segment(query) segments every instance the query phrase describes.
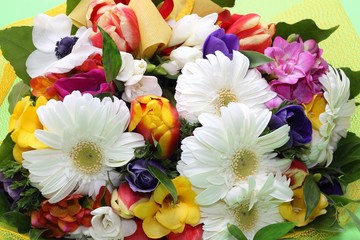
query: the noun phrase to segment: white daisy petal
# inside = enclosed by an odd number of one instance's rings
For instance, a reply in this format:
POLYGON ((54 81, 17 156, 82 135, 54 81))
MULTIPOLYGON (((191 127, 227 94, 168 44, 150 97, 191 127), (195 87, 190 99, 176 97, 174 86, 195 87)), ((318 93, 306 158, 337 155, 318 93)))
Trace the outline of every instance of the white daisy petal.
POLYGON ((122 133, 129 120, 129 111, 124 102, 115 98, 113 102, 106 98, 102 102, 89 94, 82 95, 76 91, 65 97, 63 102, 50 101, 41 108, 41 119, 45 130, 37 130, 37 135, 49 148, 30 151, 24 153, 23 166, 29 170, 30 174, 29 178, 32 184, 40 189, 43 195, 49 198, 49 202, 54 203, 60 201, 70 194, 76 192, 94 197, 104 183, 110 179, 115 186, 119 183, 119 173, 111 172, 113 168, 124 165, 134 158, 134 149, 145 145, 144 140, 140 134, 134 133, 122 133), (61 108, 60 112, 64 113, 64 119, 53 119, 54 114, 59 118, 63 117, 55 110, 61 108), (116 126, 110 129, 103 129, 110 125, 116 126), (57 129, 66 125, 67 129, 57 129), (96 123, 96 119, 102 123, 96 123), (113 133, 114 128, 117 132, 113 133), (96 127, 101 129, 92 129, 96 127))
POLYGON ((255 69, 249 70, 249 59, 239 52, 235 51, 233 60, 231 60, 222 53, 216 50, 215 55, 211 54, 207 55, 207 59, 199 59, 194 62, 187 63, 182 70, 182 74, 178 78, 176 87, 175 98, 177 103, 176 107, 181 117, 192 123, 197 122, 200 114, 205 113, 220 114, 220 108, 227 105, 231 102, 241 102, 252 108, 258 108, 265 109, 264 103, 275 97, 276 94, 270 90, 268 83, 262 78, 260 73, 255 69))
POLYGON ((267 114, 259 114, 258 110, 250 110, 246 105, 238 103, 229 103, 228 107, 222 107, 220 116, 205 114, 200 115, 202 126, 195 129, 192 136, 185 138, 182 142, 182 154, 177 169, 181 175, 188 177, 193 186, 199 188, 199 194, 197 198, 198 203, 202 205, 212 204, 221 200, 230 192, 232 188, 248 184, 248 178, 262 179, 267 180, 263 176, 271 173, 282 172, 288 168, 290 160, 286 159, 276 159, 277 154, 273 151, 288 141, 289 126, 285 126, 268 134, 260 135, 262 134, 257 125, 260 121, 264 131, 269 119, 269 110, 264 110, 267 114))
POLYGON ((330 165, 333 159, 333 153, 336 149, 338 143, 341 138, 346 137, 347 131, 350 126, 350 119, 355 110, 355 99, 349 100, 350 92, 350 82, 348 78, 342 70, 337 70, 329 66, 329 72, 320 77, 319 80, 322 84, 324 93, 323 95, 326 101, 325 111, 319 115, 319 119, 322 124, 320 127, 319 131, 313 129, 313 133, 310 153, 306 155, 301 156, 303 160, 306 160, 309 168, 318 164, 328 166, 330 165))

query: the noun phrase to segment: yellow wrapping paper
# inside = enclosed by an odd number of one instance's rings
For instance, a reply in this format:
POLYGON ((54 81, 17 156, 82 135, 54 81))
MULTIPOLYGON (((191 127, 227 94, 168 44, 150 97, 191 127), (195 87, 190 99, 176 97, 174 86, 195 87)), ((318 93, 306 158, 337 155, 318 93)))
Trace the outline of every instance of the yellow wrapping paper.
MULTIPOLYGON (((360 38, 356 33, 339 0, 295 0, 291 1, 275 0, 270 1, 262 0, 243 0, 236 1, 236 5, 231 12, 244 13, 254 12, 260 14, 263 22, 277 22, 281 21, 292 23, 299 21, 306 18, 311 18, 317 23, 320 28, 329 28, 340 24, 339 29, 327 39, 320 43, 320 47, 324 49, 324 59, 336 67, 349 67, 356 71, 360 71, 360 38)), ((7 128, 9 117, 7 110, 8 104, 6 100, 8 94, 13 84, 19 81, 14 74, 12 68, 0 53, 0 139, 4 138, 7 132, 7 128)), ((313 230, 299 232, 291 236, 297 239, 314 239, 318 240, 323 239, 328 239, 333 235, 313 230)), ((149 56, 159 45, 167 43, 168 39, 164 37, 156 43, 149 40, 149 44, 141 47, 142 51, 141 56, 149 56)), ((360 182, 358 181, 349 185, 347 191, 346 196, 353 199, 360 199, 360 182)), ((26 236, 11 232, 0 226, 0 239, 28 239, 26 236)), ((144 0, 133 0, 132 7, 139 10, 135 13, 145 16, 155 9, 148 10, 143 4, 144 0)), ((360 111, 358 107, 352 119, 352 125, 350 130, 360 136, 360 111)), ((204 5, 209 4, 208 0, 196 0, 191 10, 205 16, 208 12, 202 12, 204 5)), ((81 15, 86 13, 80 11, 71 14, 72 18, 77 25, 85 25, 84 19, 81 15)), ((46 12, 50 15, 54 15, 65 12, 65 4, 46 12)), ((346 224, 349 218, 342 208, 340 210, 339 220, 342 225, 346 224)), ((33 19, 28 19, 10 25, 12 26, 31 25, 33 19)), ((159 27, 153 23, 142 29, 143 32, 154 34, 151 29, 159 27)), ((354 212, 358 204, 351 204, 350 207, 354 212)), ((84 4, 89 0, 80 1, 84 4)), ((356 101, 360 100, 358 95, 356 101)))

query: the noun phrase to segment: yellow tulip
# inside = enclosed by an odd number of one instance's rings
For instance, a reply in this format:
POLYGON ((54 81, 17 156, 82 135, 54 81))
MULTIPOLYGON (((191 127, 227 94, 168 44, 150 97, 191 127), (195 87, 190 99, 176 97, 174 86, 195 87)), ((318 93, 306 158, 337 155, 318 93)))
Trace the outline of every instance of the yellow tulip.
POLYGON ((312 124, 312 128, 318 131, 322 123, 320 122, 319 115, 325 111, 326 101, 322 95, 315 95, 310 103, 306 104, 303 104, 306 115, 311 122, 312 124))
POLYGON ((149 238, 160 238, 167 235, 171 232, 175 233, 179 233, 183 232, 186 224, 194 226, 198 224, 200 220, 200 208, 195 202, 196 193, 191 188, 191 184, 188 179, 182 176, 180 176, 172 180, 172 181, 177 191, 178 197, 178 201, 174 204, 173 199, 167 189, 161 184, 155 190, 151 198, 148 202, 139 203, 133 210, 135 216, 143 220, 142 226, 145 233, 149 238))
POLYGON ((177 150, 180 143, 180 126, 179 117, 177 111, 171 104, 168 99, 162 97, 151 95, 139 97, 131 103, 130 115, 131 114, 129 126, 129 131, 135 131, 143 135, 143 137, 153 145, 156 140, 160 146, 162 154, 161 158, 169 158, 177 150))
POLYGON ((39 129, 43 129, 43 127, 37 116, 36 111, 39 107, 44 105, 48 102, 45 97, 39 97, 34 106, 28 95, 18 102, 15 107, 13 113, 10 118, 9 127, 9 132, 13 132, 11 134, 12 141, 15 142, 15 146, 13 150, 13 155, 16 161, 22 162, 22 152, 34 149, 42 148, 47 147, 36 138, 34 134, 35 130, 39 129))
POLYGON ((316 207, 307 219, 305 219, 306 212, 306 208, 304 200, 304 191, 303 186, 294 190, 293 200, 290 202, 284 203, 279 206, 279 211, 282 217, 287 220, 294 223, 298 227, 304 226, 313 221, 317 217, 326 213, 326 208, 328 205, 328 201, 325 195, 321 194, 318 204, 316 207))

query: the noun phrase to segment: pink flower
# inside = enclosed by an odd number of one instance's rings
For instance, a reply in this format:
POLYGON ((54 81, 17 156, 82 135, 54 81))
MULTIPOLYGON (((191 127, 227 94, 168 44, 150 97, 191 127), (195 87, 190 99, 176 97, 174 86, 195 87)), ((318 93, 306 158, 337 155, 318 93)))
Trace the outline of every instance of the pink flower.
POLYGON ((102 38, 101 33, 96 26, 99 26, 105 30, 112 38, 115 42, 119 50, 119 51, 132 52, 137 49, 140 41, 140 35, 139 28, 136 15, 133 10, 129 7, 121 3, 115 4, 114 0, 93 0, 89 6, 86 16, 89 25, 93 27, 93 33, 90 37, 92 44, 97 47, 102 47, 102 38))
POLYGON ((308 40, 303 42, 300 37, 297 41, 289 42, 280 37, 276 37, 272 47, 268 47, 265 51, 264 54, 274 59, 274 61, 258 67, 259 70, 269 75, 268 77, 271 81, 269 83, 273 91, 277 92, 278 96, 283 99, 300 103, 306 103, 310 102, 315 94, 319 94, 321 91, 321 85, 318 78, 327 71, 328 67, 327 63, 321 57, 322 51, 314 40, 308 40))

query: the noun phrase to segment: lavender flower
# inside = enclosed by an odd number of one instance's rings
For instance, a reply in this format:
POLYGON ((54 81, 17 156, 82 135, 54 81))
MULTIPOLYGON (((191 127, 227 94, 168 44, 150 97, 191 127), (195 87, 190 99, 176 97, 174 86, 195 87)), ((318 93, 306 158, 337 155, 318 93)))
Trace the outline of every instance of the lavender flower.
POLYGON ((289 148, 299 146, 306 144, 310 142, 312 138, 312 126, 310 120, 306 116, 304 111, 302 107, 298 105, 289 105, 282 108, 274 114, 272 116, 268 126, 271 130, 276 129, 286 124, 290 126, 289 138, 290 137, 289 141, 285 144, 284 148, 289 148))
POLYGON ((226 34, 224 29, 220 28, 209 35, 205 41, 203 47, 203 58, 206 58, 207 53, 208 54, 214 54, 216 50, 217 51, 221 51, 225 55, 231 59, 233 58, 233 50, 238 50, 239 48, 240 42, 239 44, 239 39, 236 35, 232 34, 226 34))
POLYGON ((131 162, 127 165, 127 169, 129 174, 125 176, 125 178, 129 183, 130 188, 135 192, 143 192, 143 193, 152 191, 156 188, 158 184, 158 180, 152 174, 149 170, 147 166, 147 164, 157 168, 163 172, 165 173, 165 170, 156 161, 150 160, 138 159, 140 160, 135 160, 131 162))
POLYGON ((336 177, 332 176, 330 176, 330 181, 328 177, 326 177, 322 176, 322 177, 318 183, 318 185, 319 187, 322 192, 328 195, 340 195, 340 196, 344 194, 341 185, 336 177))
POLYGON ((14 179, 5 178, 3 174, 0 171, 0 189, 4 189, 3 190, 9 198, 8 198, 11 205, 11 209, 13 209, 15 207, 17 199, 18 201, 20 197, 20 193, 24 190, 22 188, 12 189, 11 186, 14 180, 15 181, 19 179, 15 177, 14 179))

